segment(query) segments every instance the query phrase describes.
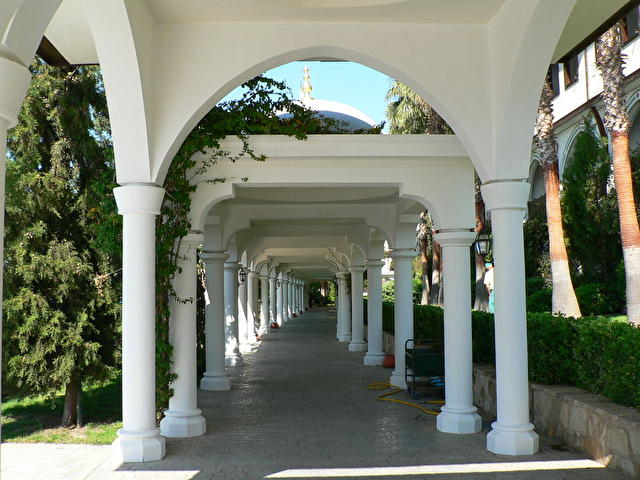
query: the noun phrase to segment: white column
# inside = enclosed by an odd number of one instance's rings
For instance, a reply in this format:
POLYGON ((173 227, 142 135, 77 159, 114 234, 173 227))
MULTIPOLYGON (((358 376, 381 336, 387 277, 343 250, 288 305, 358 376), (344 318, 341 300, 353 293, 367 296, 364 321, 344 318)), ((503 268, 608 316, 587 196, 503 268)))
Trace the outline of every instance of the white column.
POLYGON ((224 267, 224 292, 225 314, 225 366, 243 366, 243 360, 239 348, 239 334, 237 310, 238 302, 238 272, 241 266, 236 262, 225 262, 224 267))
POLYGON ((282 281, 282 319, 285 324, 290 320, 291 320, 291 316, 289 312, 289 277, 283 274, 282 281))
MULTIPOLYGON (((276 289, 276 284, 277 280, 274 274, 269 276, 269 325, 277 321, 277 312, 276 289)), ((270 332, 270 325, 269 330, 270 332)))
POLYGON ((460 434, 476 433, 481 430, 481 419, 473 402, 472 330, 471 325, 471 292, 469 287, 470 269, 470 246, 475 238, 475 234, 467 229, 434 234, 434 239, 442 247, 444 294, 444 337, 445 359, 445 404, 437 418, 437 427, 439 431, 460 434))
MULTIPOLYGON (((28 67, 0 56, 0 77, 2 84, 0 91, 0 238, 4 239, 5 186, 6 170, 7 129, 17 125, 17 116, 31 81, 31 74, 28 67)), ((0 339, 2 335, 3 271, 0 267, 0 339)), ((0 240, 0 264, 4 264, 4 242, 0 240)), ((0 342, 0 358, 2 358, 2 342, 0 342)), ((2 383, 2 376, 0 372, 0 386, 2 383)))
POLYGON ((247 340, 249 344, 254 345, 257 343, 256 336, 256 323, 259 315, 258 306, 258 300, 259 276, 256 272, 250 271, 247 278, 248 287, 247 310, 248 314, 247 323, 247 340))
POLYGON ((366 264, 367 268, 368 291, 367 302, 368 332, 368 350, 364 358, 364 364, 371 366, 381 366, 384 358, 383 345, 382 314, 382 291, 381 268, 385 263, 379 259, 369 259, 366 264))
POLYGON ((165 193, 164 189, 151 184, 137 184, 118 187, 113 190, 119 212, 123 217, 122 288, 122 390, 123 428, 118 431, 118 437, 114 443, 117 455, 127 462, 140 462, 158 460, 165 455, 165 441, 156 425, 155 350, 155 222, 165 193))
POLYGON ((252 350, 251 342, 249 338, 250 332, 249 325, 248 302, 248 273, 243 283, 238 286, 237 305, 237 319, 239 339, 239 349, 242 354, 251 352, 252 350))
POLYGON ((343 321, 342 317, 343 313, 340 305, 341 301, 341 277, 340 272, 336 272, 336 298, 335 302, 336 312, 336 340, 340 341, 342 330, 343 321))
POLYGON ((178 377, 171 383, 173 394, 169 401, 169 407, 160 423, 161 434, 167 437, 191 437, 204 434, 206 430, 206 422, 197 406, 196 314, 197 278, 196 266, 197 249, 203 240, 203 234, 199 232, 191 232, 180 240, 179 256, 180 268, 174 276, 173 283, 175 294, 170 301, 169 340, 173 348, 172 372, 178 377))
POLYGON ((287 310, 287 319, 290 320, 294 318, 293 303, 293 280, 290 276, 287 284, 287 294, 286 298, 287 298, 286 306, 287 310))
POLYGON ((347 292, 347 272, 337 272, 338 280, 339 314, 339 342, 351 342, 351 328, 350 305, 350 299, 347 292))
POLYGON ((263 336, 269 333, 269 314, 270 310, 269 305, 269 299, 270 295, 269 286, 269 277, 266 275, 260 275, 260 322, 259 335, 263 336))
POLYGON ((534 426, 529 422, 529 402, 525 286, 523 236, 522 223, 529 192, 529 184, 522 182, 502 182, 482 185, 482 193, 487 209, 491 212, 493 245, 495 268, 494 278, 497 410, 497 421, 492 424, 492 430, 487 437, 487 448, 494 453, 512 455, 529 455, 538 451, 538 436, 533 430, 534 426))
POLYGON ((284 322, 284 281, 282 273, 280 273, 277 280, 277 300, 276 298, 277 306, 276 311, 277 317, 276 319, 278 326, 282 326, 284 322))
POLYGON ((305 309, 304 301, 305 297, 304 293, 305 291, 305 283, 302 279, 299 285, 299 313, 304 315, 305 309))
POLYGON ((395 304, 394 313, 394 324, 395 328, 394 335, 395 369, 390 379, 390 383, 402 389, 406 389, 405 374, 405 343, 408 339, 413 338, 413 306, 412 283, 412 263, 416 255, 415 249, 406 248, 404 249, 394 249, 390 255, 394 262, 394 300, 395 304))
POLYGON ((349 351, 367 351, 367 345, 364 339, 364 316, 363 293, 363 273, 366 267, 360 266, 355 266, 348 268, 351 275, 351 298, 352 338, 349 347, 349 351))
POLYGON ((227 254, 221 251, 203 251, 201 257, 205 263, 207 292, 210 303, 205 307, 205 343, 206 369, 200 383, 200 389, 214 391, 227 390, 231 388, 230 380, 225 371, 225 327, 224 288, 224 261, 228 258, 227 254))

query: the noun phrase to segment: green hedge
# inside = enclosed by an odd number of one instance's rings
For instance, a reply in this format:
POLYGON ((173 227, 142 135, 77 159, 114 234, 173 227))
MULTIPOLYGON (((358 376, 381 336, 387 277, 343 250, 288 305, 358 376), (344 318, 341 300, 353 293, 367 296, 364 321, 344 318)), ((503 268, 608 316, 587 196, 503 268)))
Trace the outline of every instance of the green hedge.
MULTIPOLYGON (((605 395, 617 403, 640 408, 640 329, 626 323, 614 322, 602 317, 585 317, 579 319, 555 316, 547 313, 529 313, 527 318, 528 338, 529 377, 532 382, 546 384, 562 384, 573 385, 591 392, 605 395)), ((472 317, 473 353, 474 362, 495 364, 494 326, 492 314, 473 311, 472 317)), ((414 337, 419 338, 443 338, 443 311, 440 307, 414 305, 414 337)), ((394 304, 384 302, 383 307, 383 330, 393 332, 394 304)))

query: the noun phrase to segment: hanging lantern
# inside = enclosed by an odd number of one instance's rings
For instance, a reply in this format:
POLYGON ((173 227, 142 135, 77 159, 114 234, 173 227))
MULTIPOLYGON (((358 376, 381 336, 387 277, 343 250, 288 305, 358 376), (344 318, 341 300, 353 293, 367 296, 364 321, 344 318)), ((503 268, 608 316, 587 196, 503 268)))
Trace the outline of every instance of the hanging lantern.
POLYGON ((489 254, 491 250, 491 240, 488 234, 482 231, 478 233, 474 242, 474 247, 475 251, 478 255, 485 256, 489 254))
POLYGON ((238 286, 240 286, 244 284, 246 280, 247 274, 247 273, 243 266, 239 271, 238 274, 238 286))

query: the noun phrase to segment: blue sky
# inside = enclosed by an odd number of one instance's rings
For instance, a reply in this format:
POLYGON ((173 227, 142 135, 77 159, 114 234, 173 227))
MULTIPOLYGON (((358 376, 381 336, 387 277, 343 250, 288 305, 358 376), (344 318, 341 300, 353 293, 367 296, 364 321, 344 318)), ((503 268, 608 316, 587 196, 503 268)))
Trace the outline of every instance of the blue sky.
MULTIPOLYGON (((286 82, 293 92, 295 97, 298 98, 303 75, 303 69, 305 65, 309 67, 313 89, 312 96, 317 99, 330 100, 348 104, 362 111, 377 123, 385 121, 386 117, 385 113, 386 105, 385 96, 393 80, 386 75, 357 63, 347 62, 293 62, 268 71, 264 74, 274 79, 286 82)), ((225 99, 238 98, 238 88, 229 94, 225 99)))

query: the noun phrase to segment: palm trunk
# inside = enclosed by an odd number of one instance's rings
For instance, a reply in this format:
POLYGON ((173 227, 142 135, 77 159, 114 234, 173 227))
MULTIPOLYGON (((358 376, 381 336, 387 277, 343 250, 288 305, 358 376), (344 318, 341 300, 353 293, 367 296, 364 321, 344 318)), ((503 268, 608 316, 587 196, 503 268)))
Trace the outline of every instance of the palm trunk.
POLYGON ((626 284, 626 298, 628 322, 640 326, 640 233, 637 216, 632 181, 629 151, 629 143, 628 132, 612 132, 613 163, 614 177, 617 196, 625 270, 626 284))
POLYGON ((561 214, 558 166, 557 162, 545 164, 544 173, 546 197, 546 208, 552 280, 552 313, 560 313, 566 316, 575 317, 580 317, 581 313, 575 293, 571 278, 566 247, 564 240, 564 233, 561 214))
MULTIPOLYGON (((485 258, 481 255, 476 253, 474 248, 475 270, 475 296, 473 309, 487 312, 489 308, 489 295, 484 284, 484 276, 486 272, 485 265, 485 258)), ((484 227, 482 219, 485 217, 485 207, 481 195, 476 195, 476 202, 475 206, 476 214, 476 233, 480 233, 484 227)))
POLYGON ((438 243, 434 241, 432 245, 432 270, 431 293, 431 304, 436 305, 440 305, 440 285, 441 279, 440 256, 440 247, 438 243))
POLYGON ((428 246, 428 240, 426 237, 420 240, 421 263, 422 269, 422 289, 420 305, 428 305, 430 302, 430 284, 428 264, 428 254, 427 250, 428 246))
POLYGON ((70 380, 66 385, 65 390, 64 408, 61 425, 66 426, 80 426, 79 417, 79 410, 81 391, 81 384, 80 380, 76 374, 73 374, 70 380))

